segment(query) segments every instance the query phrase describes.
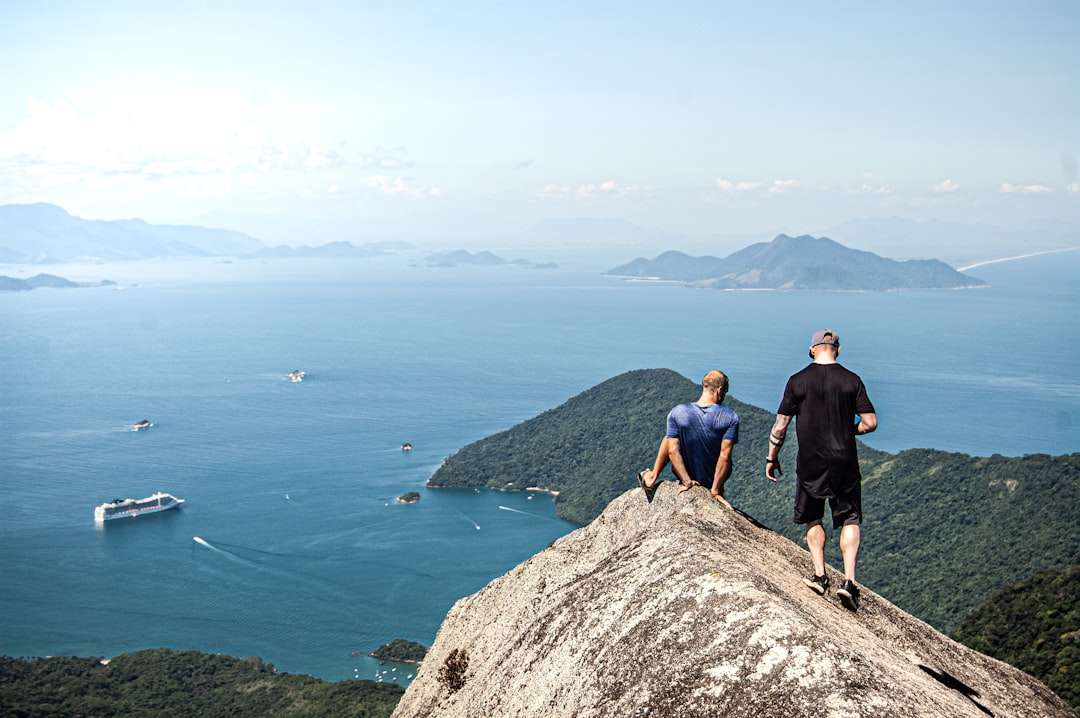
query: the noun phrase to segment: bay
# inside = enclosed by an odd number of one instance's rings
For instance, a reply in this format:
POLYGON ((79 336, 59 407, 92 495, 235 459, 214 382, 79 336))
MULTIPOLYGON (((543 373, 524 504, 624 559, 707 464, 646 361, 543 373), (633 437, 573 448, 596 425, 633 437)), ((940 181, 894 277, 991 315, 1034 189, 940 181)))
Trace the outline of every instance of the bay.
POLYGON ((8 655, 110 655, 157 646, 262 657, 282 670, 336 680, 377 677, 407 683, 408 666, 388 667, 356 655, 398 636, 429 644, 449 606, 575 527, 557 518, 549 495, 425 489, 423 484, 445 458, 466 444, 530 418, 623 371, 666 366, 694 380, 715 366, 731 374, 733 397, 774 410, 787 376, 805 365, 809 334, 827 325, 842 334, 842 363, 864 376, 882 425, 867 443, 888 451, 925 447, 983 455, 1080 451, 1078 252, 982 266, 970 272, 991 282, 987 290, 868 293, 719 292, 605 277, 598 263, 537 271, 516 266, 433 268, 411 255, 339 262, 320 260, 144 263, 57 266, 49 272, 74 279, 114 279, 122 288, 0 293, 0 653, 8 655), (139 497, 166 490, 188 501, 179 511, 95 527, 91 508, 115 497, 139 497), (420 491, 422 500, 406 507, 394 499, 407 491, 420 491), (300 384, 284 378, 294 368, 308 373, 300 384), (138 433, 130 426, 145 417, 156 425, 138 433))

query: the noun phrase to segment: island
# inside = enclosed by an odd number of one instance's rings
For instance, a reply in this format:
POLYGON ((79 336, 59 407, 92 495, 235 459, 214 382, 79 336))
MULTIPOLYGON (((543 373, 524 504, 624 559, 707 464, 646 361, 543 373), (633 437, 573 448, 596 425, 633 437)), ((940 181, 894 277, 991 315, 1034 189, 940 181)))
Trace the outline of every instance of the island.
POLYGON ((287 374, 286 377, 290 379, 293 382, 301 382, 306 375, 306 372, 300 370, 296 370, 287 374))
POLYGON ((102 280, 98 282, 75 282, 58 276, 46 274, 38 274, 27 279, 23 279, 4 276, 0 276, 0 291, 27 291, 39 288, 67 288, 90 287, 118 287, 115 282, 108 280, 102 280))
POLYGON ((396 499, 397 502, 403 504, 412 504, 417 502, 420 498, 420 494, 417 492, 407 492, 396 499))
POLYGON ((772 242, 753 244, 722 259, 713 256, 693 257, 677 251, 667 251, 653 259, 639 258, 608 271, 607 275, 638 281, 647 280, 680 281, 691 287, 726 290, 767 290, 891 291, 909 289, 956 289, 986 287, 985 281, 962 273, 935 259, 897 261, 846 247, 826 237, 817 238, 807 235, 792 237, 780 234, 772 242))
MULTIPOLYGON (((428 648, 418 643, 400 638, 396 638, 378 648, 374 651, 366 654, 370 657, 382 661, 389 661, 403 663, 420 664, 426 656, 428 648)), ((360 652, 353 652, 353 655, 364 655, 360 652)))
POLYGON ((455 267, 460 265, 479 266, 491 266, 514 265, 530 269, 557 269, 558 265, 552 262, 538 263, 525 259, 507 260, 486 250, 475 253, 462 249, 437 253, 429 255, 426 260, 429 266, 438 267, 455 267))

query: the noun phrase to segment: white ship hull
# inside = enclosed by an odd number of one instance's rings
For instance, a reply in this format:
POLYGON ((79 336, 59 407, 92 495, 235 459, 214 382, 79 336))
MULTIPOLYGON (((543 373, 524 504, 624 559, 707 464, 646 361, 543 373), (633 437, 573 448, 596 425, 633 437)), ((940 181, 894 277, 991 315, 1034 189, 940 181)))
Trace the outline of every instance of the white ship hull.
POLYGON ((160 492, 143 499, 119 499, 97 506, 94 512, 95 522, 101 522, 124 518, 133 518, 140 515, 160 512, 176 508, 183 504, 184 500, 167 493, 160 492))

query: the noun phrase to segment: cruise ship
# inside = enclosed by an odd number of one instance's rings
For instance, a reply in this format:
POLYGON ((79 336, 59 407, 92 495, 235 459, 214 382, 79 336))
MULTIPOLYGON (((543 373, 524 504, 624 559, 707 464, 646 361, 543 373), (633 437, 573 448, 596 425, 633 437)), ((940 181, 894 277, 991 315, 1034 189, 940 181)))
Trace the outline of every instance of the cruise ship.
POLYGON ((139 500, 131 499, 116 499, 110 502, 97 506, 94 512, 95 521, 99 522, 128 517, 134 517, 144 514, 154 513, 179 507, 185 501, 167 493, 158 492, 148 497, 139 500))

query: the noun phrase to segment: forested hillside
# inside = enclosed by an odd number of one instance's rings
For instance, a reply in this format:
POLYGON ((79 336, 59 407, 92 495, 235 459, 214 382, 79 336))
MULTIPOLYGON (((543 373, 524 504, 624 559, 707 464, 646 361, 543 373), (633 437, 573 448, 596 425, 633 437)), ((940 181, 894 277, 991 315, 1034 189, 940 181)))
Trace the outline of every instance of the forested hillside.
POLYGON ((0 656, 0 715, 30 718, 52 716, 107 716, 141 718, 217 718, 225 716, 260 718, 387 718, 405 691, 400 685, 362 680, 329 683, 308 676, 273 673, 273 667, 256 658, 245 659, 193 652, 156 649, 121 655, 105 664, 98 658, 57 657, 28 660, 0 656))
POLYGON ((954 638, 979 651, 1015 666, 1038 678, 1080 712, 1080 562, 1065 571, 1040 573, 1023 582, 1011 585, 994 595, 988 602, 971 613, 956 632, 954 638))
MULTIPOLYGON (((1005 585, 1026 579, 1036 572, 1069 567, 1080 552, 1080 455, 980 458, 922 448, 891 454, 859 445, 864 477, 864 542, 860 560, 859 581, 946 633, 955 629, 965 615, 1005 585)), ((429 486, 480 486, 517 491, 533 486, 559 491, 555 506, 562 517, 583 524, 591 520, 616 496, 636 486, 636 472, 652 465, 670 406, 698 398, 700 385, 670 370, 639 370, 615 377, 526 422, 468 446, 451 456, 429 481, 429 486)), ((801 544, 804 530, 791 522, 795 475, 795 438, 792 432, 781 456, 787 473, 777 485, 763 478, 767 438, 775 415, 729 397, 724 403, 739 412, 741 429, 727 496, 734 506, 766 525, 801 544)), ((841 565, 835 540, 829 540, 829 563, 841 565)))

